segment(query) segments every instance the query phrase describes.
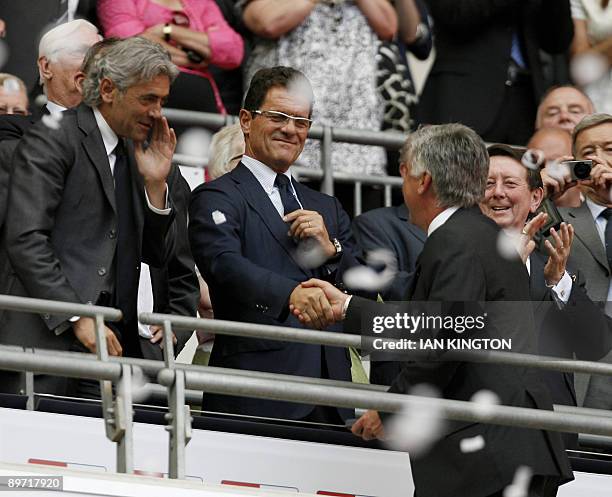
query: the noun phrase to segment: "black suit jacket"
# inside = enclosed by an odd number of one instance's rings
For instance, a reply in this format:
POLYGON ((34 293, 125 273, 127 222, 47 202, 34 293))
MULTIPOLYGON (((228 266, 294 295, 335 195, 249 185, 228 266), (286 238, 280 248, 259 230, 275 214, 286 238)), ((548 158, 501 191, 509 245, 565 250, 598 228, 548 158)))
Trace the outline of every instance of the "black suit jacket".
MULTIPOLYGON (((294 180, 293 185, 304 209, 318 211, 324 219, 330 238, 337 238, 343 246, 343 254, 339 261, 310 269, 302 268, 295 251, 296 245, 288 235, 289 226, 284 222, 254 175, 241 163, 232 171, 211 182, 200 186, 193 192, 189 212, 189 234, 192 251, 198 267, 209 287, 215 318, 302 328, 301 323, 288 312, 289 297, 299 283, 314 277, 340 283, 345 269, 358 264, 348 216, 336 199, 306 187, 294 180)), ((320 377, 326 369, 329 378, 351 381, 348 349, 223 335, 216 335, 209 365, 216 366, 315 377, 320 377)), ((204 409, 250 415, 296 419, 305 417, 312 410, 312 406, 265 400, 206 394, 204 398, 204 409)), ((350 416, 351 410, 340 409, 341 416, 350 416)))
MULTIPOLYGON (((116 284, 114 266, 117 223, 114 184, 102 138, 91 108, 83 105, 63 113, 62 125, 57 131, 37 122, 25 135, 15 150, 8 202, 7 217, 0 246, 3 250, 0 293, 79 303, 96 302, 103 291, 113 292, 116 284)), ((146 204, 143 180, 137 170, 132 146, 128 143, 128 157, 132 180, 135 220, 138 231, 138 251, 143 261, 154 267, 163 265, 174 249, 175 238, 174 215, 165 216, 154 213, 146 204)), ((56 337, 55 330, 68 316, 37 315, 2 311, 0 315, 0 342, 7 344, 66 350, 75 345, 75 338, 70 330, 56 337)), ((172 179, 179 181, 175 173, 172 179)), ((170 192, 175 185, 169 184, 170 192)))
POLYGON ((417 115, 418 122, 430 124, 460 122, 469 126, 481 135, 485 135, 498 116, 504 97, 513 33, 517 32, 522 43, 523 55, 531 73, 535 103, 551 83, 544 76, 539 56, 540 49, 551 54, 562 53, 568 49, 573 36, 573 27, 568 0, 426 0, 434 22, 436 59, 426 81, 420 100, 417 115))
MULTIPOLYGON (((486 329, 490 338, 512 338, 513 352, 537 353, 536 334, 530 305, 528 273, 520 260, 506 260, 497 251, 498 226, 476 208, 458 210, 428 238, 418 262, 414 281, 406 300, 452 302, 485 302, 490 324, 486 329)), ((527 465, 538 475, 560 476, 571 480, 572 474, 558 434, 540 431, 475 423, 449 422, 443 436, 425 456, 411 461, 418 496, 487 496, 504 489, 512 480, 518 466, 527 465), (487 444, 481 451, 463 454, 459 447, 462 439, 481 435, 487 444)), ((422 383, 433 384, 447 399, 468 400, 478 391, 484 389, 496 392, 504 405, 546 409, 552 409, 550 397, 537 372, 526 368, 470 362, 403 362, 401 373, 391 385, 390 392, 408 393, 413 386, 422 383)), ((349 306, 345 330, 359 329, 360 307, 365 303, 355 296, 349 306)))

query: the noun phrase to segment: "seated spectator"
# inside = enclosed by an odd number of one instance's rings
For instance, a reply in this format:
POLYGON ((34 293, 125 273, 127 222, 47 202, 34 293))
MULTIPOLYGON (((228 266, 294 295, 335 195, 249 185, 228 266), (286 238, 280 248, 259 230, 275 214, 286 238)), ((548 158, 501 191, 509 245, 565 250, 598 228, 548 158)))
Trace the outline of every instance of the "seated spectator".
POLYGON ((38 57, 37 61, 40 81, 47 99, 46 106, 37 113, 61 112, 78 105, 82 99, 78 79, 84 77, 81 68, 85 55, 89 48, 102 39, 95 26, 87 21, 80 19, 58 25, 47 32, 40 40, 38 57))
POLYGON ((28 110, 29 102, 26 88, 22 80, 12 74, 4 73, 0 73, 0 114, 19 115, 25 116, 29 114, 28 110))
POLYGON ((239 122, 222 128, 214 134, 211 140, 209 148, 208 175, 209 179, 213 180, 234 169, 240 161, 244 152, 244 137, 239 122))
POLYGON ((601 76, 584 83, 583 89, 593 102, 598 112, 612 113, 612 71, 610 67, 612 63, 612 6, 608 0, 571 0, 572 10, 572 16, 574 24, 574 38, 571 46, 572 62, 576 62, 578 58, 588 54, 599 56, 604 65, 601 76))
POLYGON ((542 128, 535 132, 528 143, 528 148, 540 150, 543 154, 544 161, 546 166, 541 171, 546 196, 551 196, 554 202, 557 207, 578 207, 582 201, 580 190, 577 185, 571 186, 572 181, 568 174, 564 176, 560 176, 559 169, 555 163, 550 164, 550 161, 572 160, 572 146, 571 135, 563 129, 557 128, 542 128), (552 175, 548 173, 555 168, 552 175))
MULTIPOLYGON (((376 87, 377 64, 376 55, 381 40, 391 40, 397 31, 398 21, 393 5, 386 0, 343 2, 321 2, 306 0, 288 0, 281 2, 274 0, 248 0, 237 3, 242 7, 242 17, 245 25, 256 36, 253 50, 246 63, 244 80, 247 84, 259 69, 279 65, 295 67, 307 76, 315 89, 316 106, 312 118, 318 124, 370 130, 381 130, 385 103, 376 87)), ((384 148, 334 142, 331 148, 331 161, 334 171, 350 174, 356 177, 366 174, 382 175, 386 173, 386 157, 384 148)), ((317 169, 321 167, 320 146, 317 140, 308 140, 299 161, 306 166, 317 169)), ((335 190, 345 209, 350 212, 353 190, 351 186, 335 190)), ((381 206, 382 191, 365 190, 363 204, 381 206)))
POLYGON ((559 128, 571 133, 576 125, 584 116, 594 113, 594 107, 589 97, 577 88, 570 85, 551 87, 543 96, 538 107, 537 112, 535 125, 536 129, 548 127, 553 128, 559 128))
POLYGON ((225 113, 225 108, 216 84, 208 68, 210 64, 225 69, 233 69, 241 64, 244 52, 243 40, 227 23, 214 0, 99 0, 98 5, 98 14, 105 36, 126 37, 140 35, 159 43, 170 52, 172 60, 179 68, 181 73, 173 86, 167 105, 171 108, 187 109, 196 111, 225 113))

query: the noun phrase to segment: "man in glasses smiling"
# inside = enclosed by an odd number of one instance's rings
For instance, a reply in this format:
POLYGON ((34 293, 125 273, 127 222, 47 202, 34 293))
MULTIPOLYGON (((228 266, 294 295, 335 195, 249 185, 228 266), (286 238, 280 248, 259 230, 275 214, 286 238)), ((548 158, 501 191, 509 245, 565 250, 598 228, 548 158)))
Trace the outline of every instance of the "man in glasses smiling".
MULTIPOLYGON (((300 284, 316 274, 334 284, 341 282, 344 270, 358 264, 348 216, 336 199, 305 187, 291 177, 291 168, 301 153, 312 121, 313 91, 304 74, 286 66, 260 70, 254 75, 240 113, 240 123, 245 139, 245 152, 237 168, 212 182, 202 185, 194 191, 190 207, 190 240, 195 260, 209 286, 215 318, 275 325, 303 327, 290 312, 290 308, 300 309, 312 316, 319 329, 327 328, 333 318, 329 303, 321 289, 303 288, 300 284)), ((350 381, 350 359, 345 349, 220 335, 216 337, 209 365, 350 381)), ((353 414, 349 410, 272 401, 205 394, 204 405, 206 409, 240 414, 337 423, 353 414)))

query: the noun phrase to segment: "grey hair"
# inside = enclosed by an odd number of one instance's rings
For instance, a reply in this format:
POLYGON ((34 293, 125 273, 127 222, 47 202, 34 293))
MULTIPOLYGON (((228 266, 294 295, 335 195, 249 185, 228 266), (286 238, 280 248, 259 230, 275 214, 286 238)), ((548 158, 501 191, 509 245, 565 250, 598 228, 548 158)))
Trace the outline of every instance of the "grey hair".
POLYGON ((452 207, 468 207, 477 204, 484 197, 489 166, 489 157, 483 140, 471 129, 461 124, 447 124, 426 126, 409 135, 400 151, 400 163, 409 164, 411 176, 418 177, 426 172, 431 175, 439 206, 443 208, 452 207))
POLYGON ((80 37, 89 31, 90 34, 98 34, 98 30, 94 24, 82 19, 77 19, 72 21, 60 24, 51 29, 44 34, 40 40, 38 57, 44 56, 51 62, 56 62, 61 58, 67 56, 82 59, 89 48, 92 44, 81 41, 80 37))
POLYGON ((83 102, 92 107, 98 106, 102 101, 100 93, 100 83, 105 78, 109 78, 123 95, 128 88, 142 82, 149 81, 160 75, 166 75, 172 83, 179 73, 178 68, 171 61, 169 53, 159 44, 148 40, 142 37, 132 37, 121 40, 106 48, 99 57, 94 57, 87 69, 82 87, 83 91, 83 102))
POLYGON ((209 149, 208 173, 211 179, 215 179, 230 171, 233 167, 232 158, 243 154, 245 149, 244 135, 243 135, 240 124, 236 123, 222 128, 218 132, 213 135, 209 149))
POLYGON ((577 153, 576 146, 577 137, 580 133, 588 129, 601 125, 601 124, 612 123, 612 115, 605 113, 596 113, 585 116, 575 127, 572 134, 572 152, 575 157, 577 153))

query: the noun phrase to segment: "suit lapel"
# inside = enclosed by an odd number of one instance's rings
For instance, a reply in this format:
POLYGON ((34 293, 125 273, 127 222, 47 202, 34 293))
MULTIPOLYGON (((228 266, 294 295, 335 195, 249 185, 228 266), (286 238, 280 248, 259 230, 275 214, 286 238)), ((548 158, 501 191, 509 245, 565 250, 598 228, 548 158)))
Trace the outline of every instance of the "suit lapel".
MULTIPOLYGON (((247 202, 257 213, 275 239, 279 244, 295 262, 298 267, 301 267, 295 256, 295 250, 296 246, 292 239, 288 236, 289 226, 282 219, 259 182, 243 163, 241 163, 231 172, 232 178, 237 183, 237 187, 247 202)), ((309 276, 303 269, 304 275, 309 276)))
POLYGON ((529 278, 530 288, 530 295, 532 302, 536 303, 536 310, 547 298, 548 290, 547 290, 543 276, 545 262, 541 253, 533 252, 530 258, 530 274, 529 278))
POLYGON ((79 127, 86 135, 82 142, 84 148, 90 160, 97 172, 107 198, 114 211, 116 211, 114 184, 106 151, 101 135, 94 117, 92 109, 82 103, 77 109, 77 121, 79 127))
POLYGON ((568 222, 572 224, 575 230, 575 234, 582 242, 591 253, 596 261, 609 271, 609 267, 605 250, 600 238, 591 212, 585 201, 581 206, 577 208, 568 209, 567 214, 568 222))

